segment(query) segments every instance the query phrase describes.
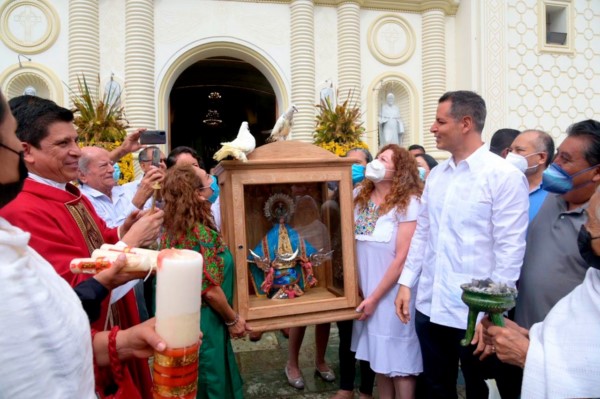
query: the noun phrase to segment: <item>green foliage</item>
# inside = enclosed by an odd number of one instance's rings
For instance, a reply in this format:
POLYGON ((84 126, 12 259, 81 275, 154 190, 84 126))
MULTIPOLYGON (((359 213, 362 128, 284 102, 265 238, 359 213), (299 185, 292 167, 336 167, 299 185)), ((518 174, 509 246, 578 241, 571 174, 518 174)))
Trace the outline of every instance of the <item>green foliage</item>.
MULTIPOLYGON (((112 86, 101 98, 97 93, 93 93, 87 82, 84 74, 78 79, 78 93, 69 88, 75 109, 71 110, 75 113, 74 121, 81 146, 97 146, 111 151, 119 146, 127 135, 128 123, 124 116, 124 108, 120 106, 120 93, 116 98, 112 86)), ((122 176, 118 183, 122 184, 134 180, 133 155, 127 154, 118 161, 122 176)), ((98 77, 98 88, 100 85, 100 78, 98 77)))
POLYGON ((334 106, 328 98, 322 99, 317 106, 319 113, 316 117, 316 124, 314 136, 314 143, 318 145, 321 144, 331 142, 342 144, 358 143, 365 129, 362 125, 360 108, 351 106, 354 105, 353 92, 350 90, 347 98, 343 103, 334 106))
MULTIPOLYGON (((83 74, 78 80, 78 94, 70 88, 71 98, 75 108, 73 111, 75 115, 74 123, 76 127, 81 141, 89 145, 93 145, 99 142, 111 142, 122 141, 126 135, 126 130, 128 123, 124 116, 124 109, 120 105, 120 93, 115 99, 115 94, 112 88, 105 92, 101 99, 98 93, 93 93, 87 83, 85 76, 83 74)), ((98 87, 100 80, 98 76, 98 87)))

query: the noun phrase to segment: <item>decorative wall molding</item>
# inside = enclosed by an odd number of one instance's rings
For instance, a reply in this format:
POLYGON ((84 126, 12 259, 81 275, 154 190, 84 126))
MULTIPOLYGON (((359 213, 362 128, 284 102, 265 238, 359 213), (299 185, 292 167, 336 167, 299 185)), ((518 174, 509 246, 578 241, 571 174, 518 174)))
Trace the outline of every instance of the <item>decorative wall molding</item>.
POLYGON ((411 26, 404 18, 394 15, 385 15, 374 21, 369 29, 368 36, 368 46, 371 53, 375 58, 386 65, 395 66, 400 65, 408 60, 413 54, 416 47, 416 36, 411 26))
POLYGON ((506 5, 504 0, 490 0, 480 3, 481 15, 481 24, 487 29, 482 29, 481 63, 482 89, 481 95, 486 101, 487 113, 485 131, 490 138, 497 129, 514 127, 507 122, 507 95, 508 87, 506 78, 508 69, 506 61, 506 56, 508 47, 506 41, 506 5))
POLYGON ((312 0, 293 0, 290 4, 291 36, 291 59, 292 103, 297 107, 298 111, 294 118, 294 123, 291 134, 292 138, 303 141, 312 142, 315 123, 315 100, 316 96, 315 79, 314 12, 314 5, 312 0))
MULTIPOLYGON (((433 9, 441 9, 448 15, 455 15, 460 4, 459 0, 314 0, 315 6, 337 6, 349 1, 360 3, 361 8, 377 10, 415 12, 420 13, 433 9)), ((286 4, 294 0, 230 0, 233 1, 252 3, 269 3, 286 4)))
POLYGON ((98 88, 98 77, 100 70, 100 62, 99 55, 100 51, 99 36, 99 9, 97 0, 79 0, 69 2, 69 85, 72 90, 76 90, 78 86, 78 78, 85 76, 87 84, 93 92, 97 92, 98 88))
POLYGON ((351 94, 354 102, 353 106, 359 106, 361 101, 361 53, 360 20, 360 7, 357 1, 348 1, 339 5, 337 11, 337 19, 338 51, 337 55, 338 75, 338 84, 339 100, 344 101, 351 94))
POLYGON ((129 124, 133 128, 145 127, 150 128, 155 128, 155 115, 156 109, 155 94, 156 90, 154 82, 155 74, 154 68, 155 62, 154 46, 155 42, 154 33, 154 2, 150 0, 131 0, 126 2, 125 41, 125 102, 129 124))
POLYGON ((423 14, 422 35, 422 67, 423 101, 423 132, 421 144, 426 148, 427 152, 438 152, 435 139, 428 129, 435 119, 439 97, 446 91, 446 75, 445 16, 443 10, 437 9, 428 11, 423 14))
POLYGON ((37 96, 52 100, 59 105, 64 105, 64 89, 60 79, 51 69, 41 64, 33 62, 28 62, 26 66, 22 66, 15 64, 5 69, 0 75, 0 86, 7 99, 22 95, 24 90, 28 86, 32 86, 37 90, 37 96))
POLYGON ((42 52, 46 50, 52 46, 56 40, 60 31, 60 19, 54 7, 46 0, 14 0, 5 2, 0 8, 0 38, 6 45, 17 53, 28 54, 34 54, 42 52))

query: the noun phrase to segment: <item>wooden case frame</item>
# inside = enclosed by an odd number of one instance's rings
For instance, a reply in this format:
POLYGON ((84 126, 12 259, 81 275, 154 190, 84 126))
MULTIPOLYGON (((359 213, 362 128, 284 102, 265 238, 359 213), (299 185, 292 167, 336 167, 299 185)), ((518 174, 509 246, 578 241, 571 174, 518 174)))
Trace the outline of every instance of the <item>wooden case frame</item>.
POLYGON ((234 307, 255 331, 262 331, 358 318, 355 310, 360 302, 358 290, 355 256, 351 167, 353 160, 338 157, 328 151, 308 143, 296 141, 281 141, 259 147, 248 156, 248 162, 232 161, 222 161, 215 169, 219 184, 222 221, 221 228, 224 238, 232 253, 235 263, 236 279, 234 307), (337 289, 327 283, 331 281, 332 267, 331 262, 316 276, 325 281, 310 289, 310 293, 293 299, 275 300, 259 297, 251 293, 248 260, 247 220, 244 191, 245 185, 309 183, 325 183, 339 181, 339 209, 343 278, 343 289, 337 289))

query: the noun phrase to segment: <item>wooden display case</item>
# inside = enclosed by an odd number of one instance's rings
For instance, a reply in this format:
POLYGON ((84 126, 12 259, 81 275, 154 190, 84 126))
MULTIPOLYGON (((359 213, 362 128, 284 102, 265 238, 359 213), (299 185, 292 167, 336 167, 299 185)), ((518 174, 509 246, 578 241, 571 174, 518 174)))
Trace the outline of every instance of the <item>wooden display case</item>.
POLYGON ((235 306, 240 315, 246 319, 254 330, 260 331, 350 319, 358 317, 355 309, 360 302, 355 264, 351 166, 354 161, 338 157, 319 147, 299 141, 281 141, 259 147, 248 156, 248 162, 222 161, 214 171, 219 180, 222 222, 221 230, 234 258, 236 273, 235 306))

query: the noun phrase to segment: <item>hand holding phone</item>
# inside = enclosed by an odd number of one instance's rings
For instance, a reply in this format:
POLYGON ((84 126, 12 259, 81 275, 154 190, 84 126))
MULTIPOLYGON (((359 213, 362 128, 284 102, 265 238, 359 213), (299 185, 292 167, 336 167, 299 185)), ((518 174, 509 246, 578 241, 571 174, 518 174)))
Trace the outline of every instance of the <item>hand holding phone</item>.
POLYGON ((153 148, 152 151, 152 155, 151 162, 152 166, 159 167, 160 167, 161 152, 160 151, 158 148, 153 148))
POLYGON ((140 139, 140 144, 146 145, 151 144, 166 144, 166 132, 163 130, 146 130, 141 134, 140 139))

